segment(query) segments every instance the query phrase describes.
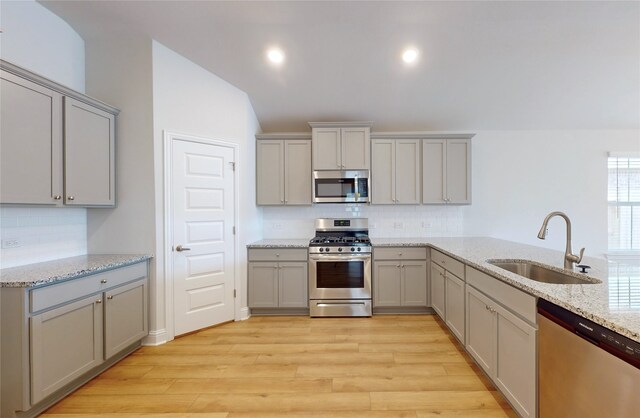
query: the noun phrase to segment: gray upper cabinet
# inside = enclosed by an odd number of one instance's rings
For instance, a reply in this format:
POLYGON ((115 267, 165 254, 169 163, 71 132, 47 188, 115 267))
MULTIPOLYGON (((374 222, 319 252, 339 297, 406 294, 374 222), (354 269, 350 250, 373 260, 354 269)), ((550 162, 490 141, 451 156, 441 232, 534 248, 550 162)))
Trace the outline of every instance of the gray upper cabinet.
POLYGON ((0 185, 0 203, 91 206, 115 206, 115 120, 118 110, 82 94, 76 92, 0 59, 0 96, 1 100, 0 117, 2 121, 0 131, 0 175, 3 180, 0 185))
POLYGON ((81 206, 115 206, 115 115, 104 111, 69 97, 64 97, 64 152, 65 174, 64 178, 65 204, 81 206))
POLYGON ((423 157, 422 202, 426 204, 471 204, 471 144, 470 139, 424 139, 422 150, 423 157))
POLYGON ((311 122, 312 131, 313 163, 313 170, 362 170, 370 168, 370 126, 362 123, 331 123, 311 122))
POLYGON ((54 205, 61 202, 62 193, 62 95, 42 86, 2 70, 0 74, 0 168, 0 203, 27 204, 43 204, 54 205))
POLYGON ((256 200, 258 205, 308 205, 312 204, 311 177, 311 141, 303 139, 258 139, 257 144, 256 167, 256 200))
POLYGON ((420 204, 421 182, 420 157, 420 139, 374 139, 371 146, 372 174, 372 204, 420 204))

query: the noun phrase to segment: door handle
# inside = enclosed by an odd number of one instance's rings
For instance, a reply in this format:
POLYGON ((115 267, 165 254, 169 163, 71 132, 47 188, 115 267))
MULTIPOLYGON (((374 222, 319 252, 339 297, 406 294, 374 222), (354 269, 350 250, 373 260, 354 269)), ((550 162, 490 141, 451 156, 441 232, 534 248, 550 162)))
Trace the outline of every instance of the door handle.
POLYGON ((179 245, 175 248, 177 252, 190 251, 191 249, 192 248, 184 247, 181 245, 179 245))

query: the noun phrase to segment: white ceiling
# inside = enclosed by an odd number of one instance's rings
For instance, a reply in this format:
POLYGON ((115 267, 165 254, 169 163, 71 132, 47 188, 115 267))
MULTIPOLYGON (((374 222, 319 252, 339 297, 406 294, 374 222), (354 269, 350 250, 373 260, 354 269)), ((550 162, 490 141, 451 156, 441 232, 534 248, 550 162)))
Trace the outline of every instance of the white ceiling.
POLYGON ((111 1, 40 1, 68 22, 86 39, 117 31, 149 36, 247 92, 264 131, 309 130, 306 121, 372 120, 374 130, 622 129, 640 129, 640 2, 629 2, 259 2, 111 1), (265 61, 265 49, 274 44, 286 51, 286 65, 274 68, 265 61), (410 44, 420 49, 418 65, 406 67, 400 59, 402 49, 410 44))

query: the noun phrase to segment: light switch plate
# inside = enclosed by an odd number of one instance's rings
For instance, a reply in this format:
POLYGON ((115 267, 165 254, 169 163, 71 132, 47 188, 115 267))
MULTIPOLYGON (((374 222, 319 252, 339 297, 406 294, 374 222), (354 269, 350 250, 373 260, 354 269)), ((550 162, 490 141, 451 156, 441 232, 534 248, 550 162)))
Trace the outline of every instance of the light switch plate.
POLYGON ((21 247, 22 243, 19 239, 3 239, 1 243, 1 248, 3 249, 16 248, 21 247))

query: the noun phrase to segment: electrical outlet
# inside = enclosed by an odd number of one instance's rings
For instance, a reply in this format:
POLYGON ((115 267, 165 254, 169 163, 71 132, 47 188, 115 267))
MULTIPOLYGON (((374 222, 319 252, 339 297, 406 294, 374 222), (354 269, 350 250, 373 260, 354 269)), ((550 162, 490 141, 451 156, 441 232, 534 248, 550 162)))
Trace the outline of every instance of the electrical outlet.
POLYGON ((430 222, 422 222, 422 228, 427 229, 427 228, 431 228, 432 227, 432 223, 430 222))
POLYGON ((4 239, 3 238, 1 247, 4 249, 21 247, 21 241, 18 239, 4 239))
POLYGON ((397 229, 403 229, 404 227, 404 223, 402 222, 394 222, 394 228, 397 229))
POLYGON ((278 222, 274 222, 272 225, 273 229, 276 230, 282 230, 283 227, 282 223, 278 222))

